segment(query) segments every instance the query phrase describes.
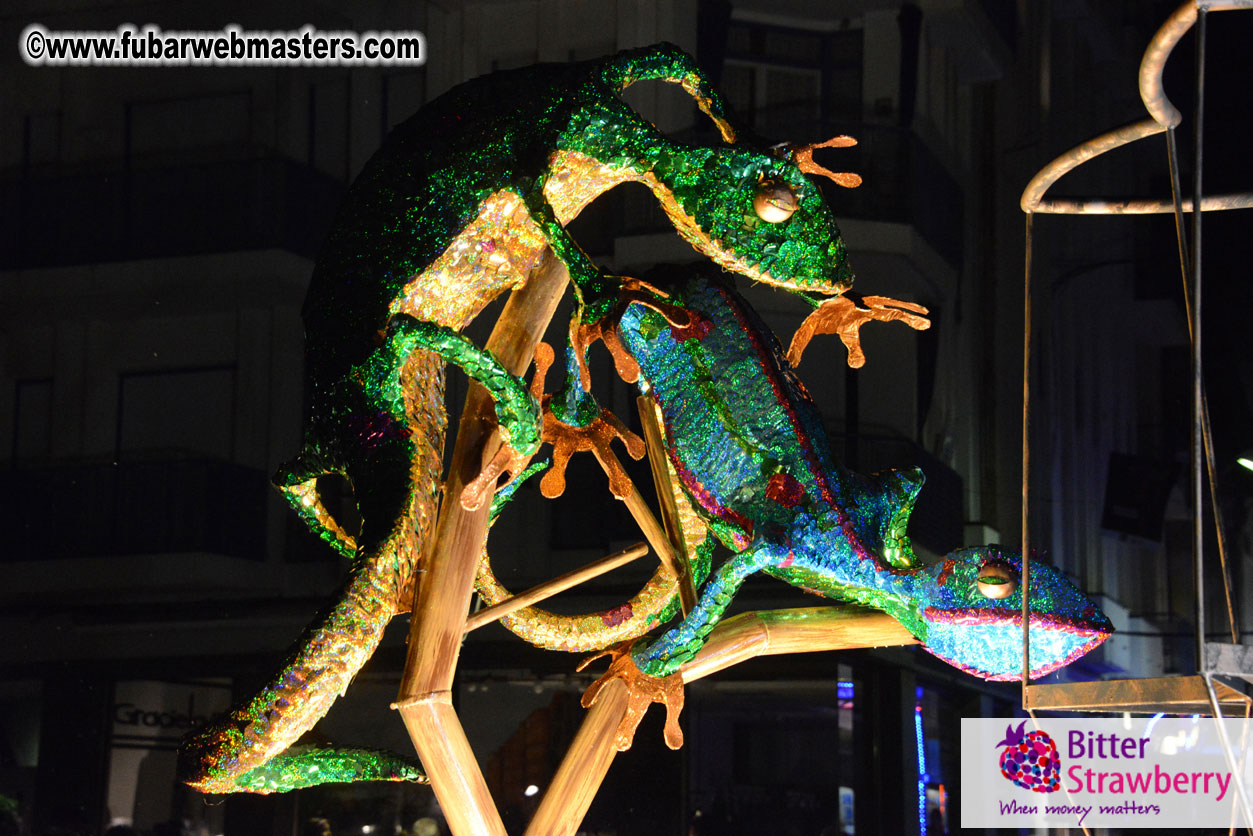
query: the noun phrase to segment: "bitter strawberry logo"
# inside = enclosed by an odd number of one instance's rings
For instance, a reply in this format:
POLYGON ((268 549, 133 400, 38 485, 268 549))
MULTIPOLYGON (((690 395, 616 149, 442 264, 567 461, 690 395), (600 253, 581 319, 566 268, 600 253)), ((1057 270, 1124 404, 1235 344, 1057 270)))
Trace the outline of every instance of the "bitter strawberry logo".
POLYGON ((1016 785, 1039 793, 1050 793, 1059 790, 1060 760, 1057 746, 1048 734, 1042 731, 1033 731, 1024 734, 1026 720, 1016 730, 1007 724, 1005 739, 996 746, 1005 748, 1001 753, 999 762, 1002 774, 1016 785))

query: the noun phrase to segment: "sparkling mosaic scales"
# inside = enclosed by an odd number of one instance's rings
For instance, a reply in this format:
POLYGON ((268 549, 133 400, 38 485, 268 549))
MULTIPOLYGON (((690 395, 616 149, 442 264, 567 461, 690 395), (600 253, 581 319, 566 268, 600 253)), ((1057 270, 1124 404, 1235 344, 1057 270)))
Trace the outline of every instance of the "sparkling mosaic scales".
MULTIPOLYGON (((824 596, 877 608, 899 620, 931 653, 972 674, 993 680, 1021 677, 1022 591, 990 584, 1022 576, 1020 555, 992 546, 961 550, 930 567, 917 565, 904 528, 923 480, 920 471, 895 471, 866 478, 834 465, 818 414, 769 332, 734 292, 697 276, 665 287, 693 318, 691 327, 676 330, 653 311, 633 305, 621 319, 620 332, 662 414, 672 464, 686 492, 713 532, 737 554, 712 574, 702 591, 698 605, 681 624, 632 652, 635 663, 645 674, 665 677, 696 653, 743 581, 758 570, 824 596)), ((1059 668, 1098 645, 1113 631, 1109 622, 1085 596, 1050 566, 1031 562, 1030 634, 1033 677, 1059 668)))
POLYGON ((410 607, 417 560, 435 521, 446 420, 443 400, 445 364, 454 362, 498 396, 496 418, 523 461, 539 436, 539 411, 494 359, 455 336, 497 295, 523 285, 550 249, 569 271, 578 303, 578 322, 594 330, 617 303, 620 280, 599 270, 563 228, 595 196, 625 181, 644 183, 653 193, 678 232, 706 257, 743 275, 800 292, 834 296, 853 281, 833 216, 791 149, 771 151, 738 141, 720 98, 688 55, 665 44, 582 63, 546 65, 485 76, 453 89, 395 128, 352 185, 316 263, 304 310, 308 410, 303 448, 275 481, 308 525, 354 564, 337 604, 300 639, 286 666, 258 693, 223 720, 191 734, 180 752, 181 776, 207 792, 258 791, 281 784, 250 779, 312 727, 372 653, 388 619, 410 607), (617 94, 632 83, 652 79, 679 83, 714 124, 720 139, 705 147, 674 142, 627 106, 617 94), (329 512, 317 488, 319 477, 341 474, 352 484, 363 522, 355 538, 329 512), (786 221, 762 219, 753 204, 766 184, 792 194, 786 221))
MULTIPOLYGON (((635 595, 621 605, 603 611, 578 614, 557 614, 537 606, 523 608, 502 618, 501 623, 529 644, 546 649, 573 652, 599 650, 639 637, 654 627, 669 622, 680 609, 677 586, 673 575, 663 565, 635 595)), ((689 560, 694 584, 701 584, 709 572, 715 541, 704 522, 687 501, 672 470, 669 482, 673 489, 678 525, 689 560)), ((480 556, 475 583, 476 590, 486 606, 502 603, 513 596, 496 578, 486 546, 480 556)), ((579 371, 568 356, 566 391, 573 401, 569 411, 577 414, 585 405, 595 408, 579 383, 579 371)), ((546 468, 545 482, 559 465, 536 465, 497 493, 492 508, 493 522, 524 478, 546 468)), ((552 359, 552 350, 542 343, 537 353, 534 387, 542 385, 544 371, 552 359)), ((550 411, 545 414, 545 431, 552 425, 567 426, 550 411)), ((614 478, 610 475, 609 488, 615 495, 614 478)), ((552 495, 559 495, 565 489, 562 475, 560 489, 552 495)), ((546 405, 553 401, 552 395, 543 397, 546 405)), ((554 446, 554 461, 558 455, 558 441, 554 446)), ((635 489, 628 481, 627 490, 635 489)))

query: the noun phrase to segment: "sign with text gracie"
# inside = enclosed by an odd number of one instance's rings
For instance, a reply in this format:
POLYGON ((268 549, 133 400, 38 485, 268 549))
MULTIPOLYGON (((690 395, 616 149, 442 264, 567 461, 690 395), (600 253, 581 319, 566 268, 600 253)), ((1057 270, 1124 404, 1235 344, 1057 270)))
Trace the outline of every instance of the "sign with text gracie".
MULTIPOLYGON (((1054 719, 961 719, 961 827, 980 828, 1075 827, 1158 828, 1181 827, 1225 827, 1242 824, 1238 788, 1228 765, 1215 722, 1210 718, 1153 718, 1054 719)), ((1222 721, 1239 761, 1253 743, 1253 727, 1243 719, 1222 721)), ((1253 770, 1243 764, 1244 786, 1250 789, 1253 770)))

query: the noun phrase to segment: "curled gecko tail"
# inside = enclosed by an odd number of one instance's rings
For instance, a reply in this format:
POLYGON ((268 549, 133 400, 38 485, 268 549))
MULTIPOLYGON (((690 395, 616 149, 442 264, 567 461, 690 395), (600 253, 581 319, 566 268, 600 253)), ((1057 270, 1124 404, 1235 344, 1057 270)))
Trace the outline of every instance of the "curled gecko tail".
MULTIPOLYGON (((655 627, 669 622, 680 610, 678 582, 668 570, 661 567, 636 595, 623 604, 605 611, 575 615, 554 613, 537 606, 525 607, 501 618, 501 624, 527 642, 542 649, 581 652, 601 650, 622 642, 636 639, 655 627)), ((716 541, 684 495, 671 465, 667 460, 684 542, 690 556, 693 582, 698 585, 708 576, 716 541)), ((480 554, 474 588, 487 606, 503 603, 513 596, 500 582, 493 572, 485 545, 480 554)), ((497 494, 492 506, 491 519, 493 524, 517 489, 526 479, 547 467, 547 461, 534 464, 497 494)))
MULTIPOLYGON (((640 637, 656 626, 669 622, 679 611, 677 584, 667 570, 661 569, 632 598, 617 607, 599 612, 579 614, 557 614, 536 606, 525 607, 501 618, 501 624, 527 642, 542 649, 569 652, 586 652, 599 650, 640 637)), ((485 548, 481 553, 475 588, 487 606, 502 603, 512 595, 495 577, 485 548)), ((711 534, 693 555, 692 568, 694 580, 702 580, 708 573, 715 541, 711 534)))
POLYGON ((356 542, 352 535, 342 528, 327 508, 317 488, 317 478, 339 472, 328 467, 317 467, 308 462, 303 454, 293 461, 281 467, 272 480, 284 497, 313 533, 332 547, 343 557, 352 558, 356 551, 356 542))
POLYGON ((639 81, 658 80, 680 84, 702 111, 713 121, 724 141, 730 143, 736 141, 736 130, 729 120, 727 104, 705 76, 704 72, 691 56, 674 44, 665 42, 621 53, 607 59, 603 76, 606 82, 616 89, 621 90, 639 81))
POLYGON ((353 571, 335 606, 314 623, 295 644, 281 670, 253 698, 208 725, 192 730, 179 745, 179 779, 203 793, 269 793, 322 783, 369 780, 422 781, 420 770, 413 762, 391 754, 368 750, 290 749, 295 742, 322 718, 376 648, 392 613, 387 603, 392 594, 379 574, 364 563, 353 571))

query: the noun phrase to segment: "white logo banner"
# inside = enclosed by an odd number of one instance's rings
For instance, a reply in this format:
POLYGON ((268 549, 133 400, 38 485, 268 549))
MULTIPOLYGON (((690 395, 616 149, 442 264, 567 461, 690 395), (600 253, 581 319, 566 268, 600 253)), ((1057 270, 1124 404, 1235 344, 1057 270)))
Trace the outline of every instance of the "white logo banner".
MULTIPOLYGON (((1246 826, 1241 811, 1241 789, 1231 771, 1215 721, 1211 718, 1157 717, 1149 718, 1053 719, 961 719, 961 826, 975 828, 1083 827, 1149 828, 1246 826)), ((1253 743, 1253 725, 1241 718, 1221 721, 1234 752, 1245 796, 1253 795, 1253 767, 1246 755, 1253 743)))

